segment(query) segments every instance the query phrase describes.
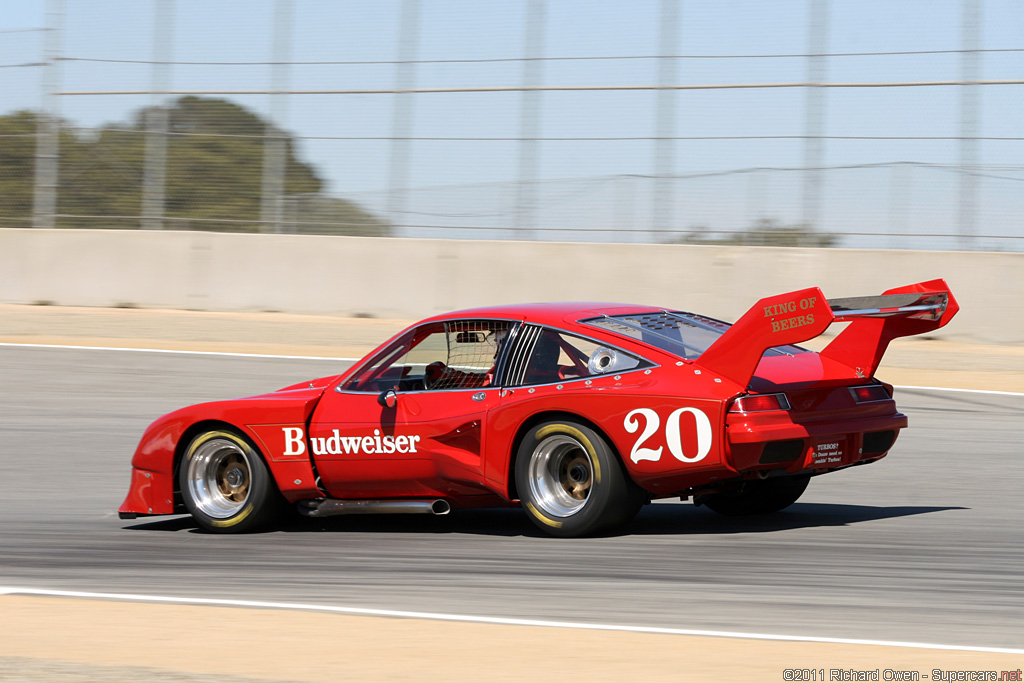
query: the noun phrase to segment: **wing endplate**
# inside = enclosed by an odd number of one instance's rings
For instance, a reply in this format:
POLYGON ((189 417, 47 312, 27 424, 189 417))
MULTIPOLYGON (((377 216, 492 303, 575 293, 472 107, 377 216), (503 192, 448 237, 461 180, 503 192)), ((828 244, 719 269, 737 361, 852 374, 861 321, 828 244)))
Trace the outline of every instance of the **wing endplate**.
POLYGON ((900 337, 927 333, 946 325, 960 308, 944 280, 937 279, 888 290, 880 297, 867 297, 862 300, 832 300, 836 321, 851 321, 849 325, 819 354, 851 368, 857 377, 872 377, 891 340, 900 337))
POLYGON ((834 317, 831 307, 819 288, 813 287, 762 299, 750 309, 694 362, 701 367, 725 378, 744 388, 748 385, 763 354, 769 348, 802 342, 820 335, 832 322, 834 317))

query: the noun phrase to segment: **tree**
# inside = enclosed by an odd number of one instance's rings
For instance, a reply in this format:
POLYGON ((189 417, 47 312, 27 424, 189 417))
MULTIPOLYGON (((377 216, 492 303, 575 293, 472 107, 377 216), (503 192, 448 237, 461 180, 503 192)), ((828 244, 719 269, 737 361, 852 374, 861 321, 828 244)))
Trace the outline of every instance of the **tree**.
MULTIPOLYGON (((35 159, 40 118, 38 114, 26 110, 0 116, 0 225, 8 227, 30 227, 32 223, 35 176, 35 159)), ((78 140, 62 126, 59 140, 62 154, 73 154, 78 140)))
POLYGON ((23 227, 31 224, 34 165, 33 161, 35 148, 36 116, 30 112, 20 111, 0 118, 0 221, 0 225, 15 227, 23 227))
POLYGON ((322 194, 312 194, 308 195, 292 194, 287 197, 284 210, 284 223, 286 231, 310 234, 340 234, 377 237, 390 235, 390 226, 352 202, 322 194))
MULTIPOLYGON (((261 231, 260 220, 266 121, 243 107, 224 99, 181 97, 170 106, 166 153, 164 214, 167 228, 229 231, 261 231)), ((138 228, 142 212, 147 134, 145 121, 151 112, 143 108, 128 123, 110 125, 75 136, 62 124, 58 197, 59 227, 138 228)), ((312 166, 298 159, 292 138, 278 130, 285 146, 285 212, 294 231, 333 234, 388 235, 389 225, 352 202, 322 195, 323 182, 312 166)), ((28 111, 0 117, 0 135, 26 136, 3 138, 0 153, 0 217, 31 217, 35 146, 38 116, 28 111)))

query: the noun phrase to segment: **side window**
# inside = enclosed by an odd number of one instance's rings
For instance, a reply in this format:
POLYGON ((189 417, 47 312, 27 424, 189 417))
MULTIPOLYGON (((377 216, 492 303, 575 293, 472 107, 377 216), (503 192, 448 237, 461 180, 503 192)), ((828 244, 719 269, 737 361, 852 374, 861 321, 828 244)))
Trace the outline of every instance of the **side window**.
POLYGON ((591 340, 547 329, 543 329, 538 337, 528 361, 522 384, 541 384, 594 376, 615 372, 627 371, 641 366, 641 360, 622 351, 605 346, 591 340))
POLYGON ((494 381, 498 356, 513 323, 505 321, 453 321, 445 323, 446 335, 446 353, 444 360, 433 362, 426 366, 424 381, 426 389, 451 389, 484 387, 491 386, 494 381))
POLYGON ((513 323, 505 321, 449 321, 426 324, 409 331, 372 359, 340 388, 346 391, 379 392, 388 390, 413 391, 485 387, 493 382, 495 360, 513 323))

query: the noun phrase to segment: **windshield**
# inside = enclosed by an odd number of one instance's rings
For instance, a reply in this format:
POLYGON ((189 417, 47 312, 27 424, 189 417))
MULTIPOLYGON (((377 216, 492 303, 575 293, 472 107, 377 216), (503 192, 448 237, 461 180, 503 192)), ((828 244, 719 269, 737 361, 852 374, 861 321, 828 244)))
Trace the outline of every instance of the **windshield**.
MULTIPOLYGON (((580 321, 651 345, 686 359, 696 359, 732 326, 728 323, 682 311, 659 311, 648 313, 605 316, 580 321)), ((793 344, 769 349, 765 355, 791 355, 807 351, 793 344)))

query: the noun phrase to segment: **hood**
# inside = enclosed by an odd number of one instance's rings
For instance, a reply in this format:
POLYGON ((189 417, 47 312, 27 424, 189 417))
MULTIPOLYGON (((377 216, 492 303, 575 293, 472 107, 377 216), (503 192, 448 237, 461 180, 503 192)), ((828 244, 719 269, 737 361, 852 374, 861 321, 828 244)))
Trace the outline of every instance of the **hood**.
POLYGON ((279 389, 273 394, 279 394, 282 392, 305 391, 313 390, 321 393, 334 382, 339 379, 340 375, 331 376, 305 381, 279 389))

